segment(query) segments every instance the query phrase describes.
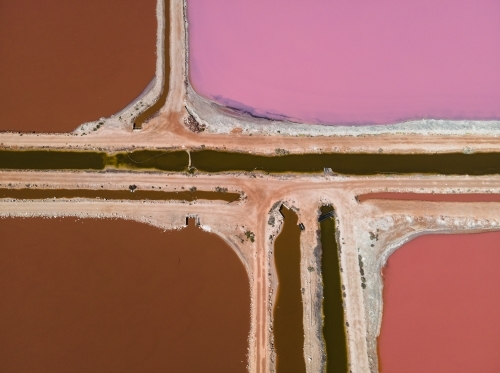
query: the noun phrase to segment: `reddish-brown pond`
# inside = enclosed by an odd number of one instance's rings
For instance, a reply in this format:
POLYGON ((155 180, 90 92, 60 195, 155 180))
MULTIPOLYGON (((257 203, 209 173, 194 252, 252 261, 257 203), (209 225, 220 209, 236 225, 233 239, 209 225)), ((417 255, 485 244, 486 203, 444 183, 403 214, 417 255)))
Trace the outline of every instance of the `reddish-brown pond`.
POLYGON ((65 132, 72 131, 81 124, 117 113, 136 98, 147 86, 155 75, 156 51, 156 0, 105 0, 97 1, 71 0, 18 0, 0 2, 0 91, 1 113, 0 130, 51 132, 65 132))
POLYGON ((220 237, 203 231, 190 222, 190 226, 179 231, 167 231, 132 221, 76 219, 8 218, 0 220, 0 236, 2 240, 0 254, 0 372, 7 372, 215 372, 246 372, 247 359, 246 354, 250 323, 250 297, 248 276, 242 263, 236 254, 220 237))
POLYGON ((497 350, 500 345, 500 323, 499 319, 500 299, 500 272, 497 267, 500 262, 500 231, 492 233, 444 235, 427 235, 419 237, 406 244, 389 257, 387 266, 383 269, 384 281, 384 304, 379 349, 382 373, 419 373, 424 372, 441 373, 500 372, 500 355, 497 350))
POLYGON ((470 193, 466 193, 462 194, 458 193, 452 194, 442 194, 420 193, 402 193, 382 192, 380 193, 370 193, 358 196, 357 198, 359 202, 363 202, 367 200, 375 199, 398 200, 436 201, 443 202, 500 202, 500 194, 470 193))

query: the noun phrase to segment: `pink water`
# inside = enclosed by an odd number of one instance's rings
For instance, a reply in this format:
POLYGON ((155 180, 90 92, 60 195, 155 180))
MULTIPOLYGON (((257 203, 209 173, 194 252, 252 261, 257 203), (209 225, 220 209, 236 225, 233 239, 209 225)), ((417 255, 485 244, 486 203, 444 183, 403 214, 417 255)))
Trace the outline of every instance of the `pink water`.
POLYGON ((375 1, 331 0, 263 0, 243 1, 221 0, 188 0, 190 58, 189 62, 191 83, 199 94, 223 104, 257 115, 278 118, 283 116, 306 122, 333 124, 380 124, 412 119, 432 118, 439 119, 500 119, 500 2, 496 0, 380 0, 375 1))
POLYGON ((403 193, 382 192, 378 193, 370 193, 357 196, 358 201, 361 203, 368 200, 378 199, 389 200, 399 200, 422 201, 445 202, 500 202, 500 194, 487 194, 479 193, 471 194, 473 193, 447 194, 415 193, 403 193))
POLYGON ((406 244, 392 255, 383 271, 384 279, 384 304, 382 325, 379 346, 381 373, 468 373, 472 372, 491 373, 500 372, 500 321, 499 317, 500 303, 500 272, 497 267, 500 262, 500 232, 479 234, 433 235, 422 236, 406 244))

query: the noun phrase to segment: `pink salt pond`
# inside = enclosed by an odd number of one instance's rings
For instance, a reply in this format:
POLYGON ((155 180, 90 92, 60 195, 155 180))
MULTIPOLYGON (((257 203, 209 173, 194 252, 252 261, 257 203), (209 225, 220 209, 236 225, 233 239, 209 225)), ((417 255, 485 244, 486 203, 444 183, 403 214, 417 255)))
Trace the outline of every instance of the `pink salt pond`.
POLYGON ((500 194, 468 193, 445 194, 417 193, 401 193, 381 192, 379 193, 370 193, 357 196, 357 198, 360 203, 371 200, 399 200, 418 201, 441 202, 500 202, 500 194))
POLYGON ((200 95, 224 105, 245 111, 253 115, 324 124, 386 124, 415 119, 463 119, 480 120, 500 118, 500 2, 496 0, 380 0, 376 1, 322 0, 265 0, 243 1, 221 0, 188 0, 190 81, 200 95))
POLYGON ((424 372, 441 373, 500 372, 500 322, 499 318, 500 302, 500 272, 497 267, 500 262, 500 231, 491 233, 444 235, 445 234, 420 236, 406 244, 389 257, 387 266, 383 269, 384 283, 383 296, 384 300, 382 326, 378 343, 381 373, 419 373, 424 372))

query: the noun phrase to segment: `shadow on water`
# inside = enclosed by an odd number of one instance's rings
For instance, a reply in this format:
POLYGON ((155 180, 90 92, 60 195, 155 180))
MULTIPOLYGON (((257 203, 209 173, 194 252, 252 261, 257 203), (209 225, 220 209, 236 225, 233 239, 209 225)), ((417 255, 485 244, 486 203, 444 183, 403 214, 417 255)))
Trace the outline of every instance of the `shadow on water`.
POLYGON ((20 189, 10 189, 0 188, 0 198, 25 199, 50 199, 54 198, 58 199, 85 198, 96 198, 110 200, 177 200, 189 202, 200 200, 216 200, 225 201, 229 203, 238 201, 240 197, 240 193, 231 193, 191 190, 182 191, 178 192, 154 190, 141 190, 135 189, 133 193, 129 190, 104 190, 82 189, 30 189, 26 188, 20 189))
POLYGON ((164 51, 164 79, 162 85, 160 96, 156 102, 137 117, 134 121, 133 128, 136 129, 142 129, 143 124, 156 115, 159 110, 165 105, 169 90, 170 61, 170 41, 169 43, 170 35, 170 0, 164 0, 165 15, 163 47, 164 51))
POLYGON ((278 279, 278 287, 275 306, 273 314, 274 318, 273 323, 274 344, 277 357, 276 362, 276 373, 302 373, 306 372, 303 348, 304 344, 303 310, 300 269, 301 256, 300 247, 300 229, 298 225, 298 217, 293 211, 282 206, 280 210, 284 218, 283 227, 275 242, 274 249, 274 262, 278 279))
MULTIPOLYGON (((323 173, 325 168, 331 168, 334 173, 350 175, 405 174, 480 175, 500 174, 500 153, 483 153, 465 154, 461 153, 429 154, 350 154, 331 153, 327 154, 298 154, 279 156, 266 156, 243 153, 220 152, 211 150, 191 151, 191 170, 210 173, 240 171, 246 172, 259 171, 271 173, 295 172, 300 173, 323 173)), ((156 150, 138 150, 131 152, 108 153, 102 152, 50 150, 0 150, 0 169, 63 170, 101 170, 108 168, 178 172, 189 171, 189 154, 183 150, 168 151, 156 150)))
MULTIPOLYGON (((326 351, 326 373, 348 373, 347 344, 345 326, 343 303, 343 293, 340 275, 340 269, 338 248, 336 238, 336 230, 334 216, 321 221, 320 225, 321 229, 321 245, 322 249, 321 266, 323 286, 323 334, 326 351)), ((321 214, 323 215, 333 211, 333 207, 324 205, 321 209, 321 214)))
POLYGON ((246 269, 236 252, 220 236, 205 231, 195 225, 192 218, 184 229, 167 231, 133 221, 116 219, 81 219, 69 218, 5 218, 0 222, 1 251, 0 292, 2 299, 0 306, 1 347, 0 372, 102 373, 113 372, 159 372, 248 373, 248 338, 250 330, 250 284, 246 269))

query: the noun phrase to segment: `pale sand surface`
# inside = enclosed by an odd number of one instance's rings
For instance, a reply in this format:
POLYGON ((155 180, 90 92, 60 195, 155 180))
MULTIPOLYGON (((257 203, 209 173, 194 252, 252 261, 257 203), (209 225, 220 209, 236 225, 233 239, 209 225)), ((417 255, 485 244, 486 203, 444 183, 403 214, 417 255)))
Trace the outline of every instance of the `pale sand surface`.
POLYGON ((119 112, 127 105, 136 99, 154 78, 156 61, 156 0, 145 0, 140 3, 128 0, 104 0, 100 2, 52 0, 41 2, 29 0, 2 1, 0 16, 0 100, 2 104, 2 119, 0 130, 31 132, 71 132, 85 122, 95 121, 119 112))
MULTIPOLYGON (((381 255, 406 237, 435 229, 446 231, 486 230, 500 227, 500 217, 496 203, 447 203, 375 200, 360 204, 356 202, 356 195, 387 189, 393 192, 403 191, 446 192, 500 193, 500 177, 470 177, 466 179, 458 177, 389 177, 273 176, 239 174, 190 176, 182 175, 134 174, 134 183, 141 188, 160 187, 170 189, 195 186, 199 189, 209 190, 219 186, 227 187, 231 191, 243 191, 247 198, 235 204, 218 205, 215 210, 212 202, 176 203, 160 202, 83 200, 70 202, 57 200, 35 201, 17 201, 6 199, 0 201, 0 214, 4 216, 62 216, 119 217, 141 221, 172 230, 185 224, 185 217, 189 214, 198 216, 203 227, 220 235, 233 247, 245 263, 251 277, 252 317, 249 372, 273 372, 272 353, 270 346, 270 312, 276 288, 275 276, 269 254, 281 224, 276 202, 281 201, 295 210, 306 229, 301 235, 303 287, 312 289, 304 294, 305 355, 308 372, 319 372, 321 362, 321 344, 318 338, 321 320, 318 316, 319 300, 314 297, 319 282, 318 271, 308 272, 307 266, 317 266, 314 251, 319 244, 317 218, 321 204, 332 203, 336 210, 340 236, 342 280, 346 287, 346 319, 349 323, 348 340, 351 368, 353 372, 375 372, 377 363, 374 343, 380 320, 381 284, 377 270, 381 255), (358 264, 358 248, 365 259, 367 268, 372 266, 372 277, 367 277, 368 290, 362 290, 358 264), (369 231, 379 228, 377 245, 372 249, 369 231), (251 243, 243 234, 247 229, 255 233, 255 242, 251 243), (274 225, 268 223, 270 215, 276 217, 274 225)), ((121 189, 130 185, 130 174, 122 173, 9 172, 0 172, 0 186, 20 187, 28 183, 45 188, 92 188, 121 189)))

